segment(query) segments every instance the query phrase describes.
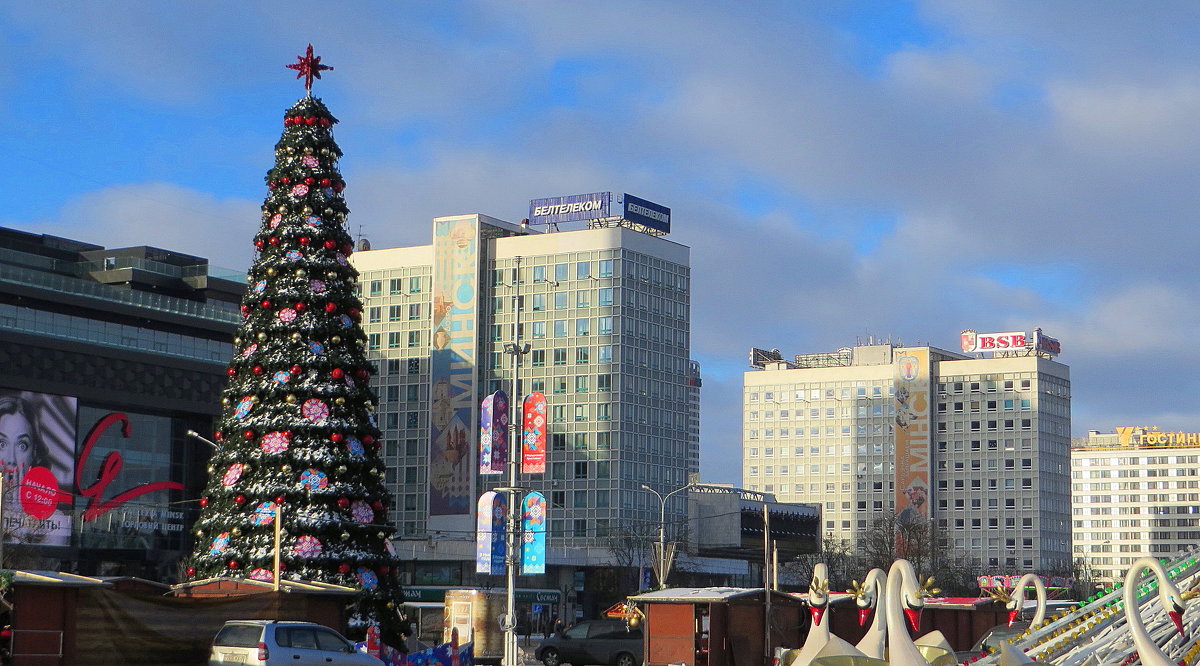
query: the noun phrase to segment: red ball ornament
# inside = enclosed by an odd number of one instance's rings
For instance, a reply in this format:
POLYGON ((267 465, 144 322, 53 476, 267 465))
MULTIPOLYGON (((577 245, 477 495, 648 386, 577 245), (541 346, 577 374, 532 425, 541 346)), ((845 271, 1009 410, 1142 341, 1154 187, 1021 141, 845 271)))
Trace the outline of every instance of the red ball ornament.
POLYGON ((207 507, 207 506, 209 502, 208 498, 201 498, 199 501, 199 505, 202 507, 207 507))
POLYGON ((283 504, 285 501, 285 497, 281 495, 274 498, 275 503, 278 504, 283 504))
POLYGON ((193 567, 188 567, 186 570, 188 576, 194 576, 197 570, 193 567))
POLYGON ((335 379, 342 379, 345 374, 344 370, 340 368, 335 368, 331 370, 331 377, 335 379))
POLYGON ((306 125, 314 125, 318 123, 317 117, 309 116, 304 121, 306 125))
POLYGON ((302 302, 298 302, 294 304, 294 309, 298 312, 302 312, 306 309, 306 304, 302 302))
POLYGON ((350 308, 347 313, 355 322, 360 321, 361 317, 361 311, 357 308, 350 308))
POLYGON ((239 494, 234 497, 234 502, 239 505, 245 504, 246 499, 244 495, 239 494))
POLYGON ((283 185, 287 185, 291 182, 289 177, 284 176, 279 179, 279 182, 283 184, 283 185))
POLYGON ((251 310, 250 306, 246 305, 242 305, 241 308, 242 313, 244 316, 248 316, 250 314, 251 310))
POLYGON ((301 374, 302 370, 301 366, 297 365, 293 365, 289 370, 292 375, 297 375, 301 374))
POLYGON ((307 246, 310 242, 310 238, 306 236, 303 236, 298 239, 298 243, 303 246, 307 246))
POLYGON ((265 244, 265 242, 261 239, 255 239, 254 244, 257 248, 261 249, 265 244))
POLYGON ((373 435, 367 434, 362 437, 362 442, 368 445, 374 443, 375 439, 373 435))
POLYGON ((342 250, 344 254, 349 255, 353 253, 353 245, 350 243, 346 243, 342 245, 342 250))
POLYGON ((263 367, 260 365, 256 365, 251 369, 255 375, 261 375, 265 372, 263 367))
POLYGON ((270 300, 268 299, 264 299, 260 302, 260 306, 264 309, 268 309, 270 308, 272 304, 270 300))
POLYGON ((332 188, 334 192, 340 194, 344 189, 345 183, 341 181, 336 181, 338 182, 334 182, 332 188))
POLYGON ((327 302, 324 307, 325 311, 328 313, 334 313, 337 311, 337 307, 336 303, 331 302, 327 302))
POLYGON ((348 563, 343 562, 339 565, 338 569, 339 573, 346 574, 350 572, 351 568, 348 563))
POLYGON ((218 441, 222 441, 223 439, 223 433, 220 431, 214 431, 214 438, 218 441))
POLYGON ((327 249, 331 250, 336 248, 337 246, 336 242, 332 240, 326 240, 323 245, 327 249))
POLYGON ((303 180, 305 184, 311 186, 316 182, 314 177, 307 177, 303 180))
POLYGON ((338 443, 342 441, 343 437, 342 433, 338 432, 335 432, 330 435, 330 440, 335 443, 338 443))
POLYGON ((325 128, 331 127, 332 123, 329 118, 321 117, 319 123, 320 125, 325 128))
POLYGON ((380 566, 377 573, 381 576, 387 576, 390 572, 390 567, 385 565, 386 566, 380 566))
POLYGON ((246 439, 253 439, 257 433, 252 429, 247 429, 242 433, 246 439))
POLYGON ((330 187, 332 181, 329 178, 325 177, 327 178, 322 178, 320 181, 320 185, 323 187, 330 187))
POLYGON ((375 510, 381 510, 385 507, 381 500, 375 500, 372 504, 372 508, 375 510))
POLYGON ((350 500, 346 497, 342 497, 337 500, 338 507, 343 508, 348 508, 350 504, 350 500))
POLYGON ((274 236, 268 238, 268 243, 273 246, 278 246, 280 242, 278 237, 274 236))
POLYGON ((228 367, 226 372, 228 376, 232 377, 236 375, 236 369, 232 367, 228 367))
POLYGON ((230 559, 227 564, 229 569, 237 569, 239 568, 239 564, 237 560, 236 560, 230 559))
POLYGON ((355 371, 356 377, 364 381, 368 380, 370 375, 368 371, 364 368, 360 368, 355 371))

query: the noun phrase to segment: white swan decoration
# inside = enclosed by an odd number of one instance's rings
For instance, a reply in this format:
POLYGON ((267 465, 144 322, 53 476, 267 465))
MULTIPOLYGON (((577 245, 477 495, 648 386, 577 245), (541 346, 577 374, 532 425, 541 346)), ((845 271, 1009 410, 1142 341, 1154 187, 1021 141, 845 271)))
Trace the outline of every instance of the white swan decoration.
POLYGON ((787 666, 808 666, 830 639, 828 619, 826 612, 829 602, 829 582, 827 564, 818 562, 814 566, 808 594, 808 603, 811 619, 811 626, 803 646, 793 654, 787 666))
POLYGON ((894 561, 887 574, 887 582, 885 598, 888 647, 888 663, 892 666, 930 666, 910 636, 904 623, 906 619, 915 632, 920 626, 920 613, 924 606, 924 596, 928 593, 926 587, 918 585, 916 574, 910 562, 903 559, 894 561))
POLYGON ((860 625, 864 623, 867 617, 874 611, 870 626, 860 641, 856 644, 856 648, 865 655, 877 659, 883 659, 886 652, 887 631, 885 605, 885 591, 887 583, 887 575, 882 569, 874 568, 867 575, 862 586, 858 588, 856 580, 853 592, 859 612, 860 625))
POLYGON ((1008 625, 1011 627, 1020 615, 1024 606, 1026 588, 1028 583, 1034 584, 1037 603, 1035 613, 1030 623, 1030 628, 1038 628, 1045 619, 1047 596, 1046 586, 1039 575, 1028 573, 1021 577, 1013 590, 1011 598, 1008 603, 1009 612, 1008 625))
POLYGON ((1149 636, 1147 632, 1139 610, 1137 595, 1138 584, 1145 569, 1150 569, 1157 576, 1160 598, 1163 609, 1176 627, 1179 633, 1183 635, 1182 615, 1186 601, 1197 594, 1192 592, 1181 593, 1174 582, 1170 580, 1163 565, 1156 558, 1144 557, 1136 560, 1128 571, 1124 582, 1123 599, 1127 624, 1142 666, 1177 666, 1149 636))

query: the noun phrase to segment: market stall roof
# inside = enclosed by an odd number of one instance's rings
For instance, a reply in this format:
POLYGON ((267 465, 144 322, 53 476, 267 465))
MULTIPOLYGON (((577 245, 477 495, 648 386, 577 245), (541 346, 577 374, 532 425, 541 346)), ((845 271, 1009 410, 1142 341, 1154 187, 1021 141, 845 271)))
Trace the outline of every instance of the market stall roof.
POLYGON ((62 572, 31 570, 13 570, 13 584, 24 585, 37 585, 79 587, 111 587, 112 584, 101 579, 62 572))
MULTIPOLYGON (((717 603, 740 599, 748 599, 762 595, 764 589, 759 587, 753 588, 714 587, 694 588, 688 588, 671 588, 647 592, 628 597, 630 601, 645 602, 717 603)), ((772 596, 792 600, 796 598, 780 591, 772 591, 772 596)))
MULTIPOLYGON (((297 592, 354 595, 360 591, 349 587, 315 581, 283 580, 280 583, 280 592, 297 592)), ((257 587, 261 588, 265 591, 272 591, 274 583, 267 581, 260 581, 248 578, 214 577, 175 585, 170 588, 174 591, 178 592, 201 587, 215 586, 225 584, 234 584, 238 586, 257 587)))

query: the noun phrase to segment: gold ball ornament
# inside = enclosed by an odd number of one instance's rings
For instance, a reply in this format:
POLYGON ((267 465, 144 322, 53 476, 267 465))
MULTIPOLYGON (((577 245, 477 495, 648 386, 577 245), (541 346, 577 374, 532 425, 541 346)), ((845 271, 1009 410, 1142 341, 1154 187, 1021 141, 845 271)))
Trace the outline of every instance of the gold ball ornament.
POLYGON ((235 337, 234 340, 234 345, 241 345, 242 341, 241 337, 235 337))
POLYGON ((296 149, 292 146, 287 146, 285 151, 289 154, 294 154, 296 149))
POLYGON ((301 334, 298 332, 293 332, 291 335, 291 340, 297 342, 301 340, 302 338, 301 334))
POLYGON ((288 212, 288 206, 286 205, 281 205, 277 208, 277 212, 282 213, 280 214, 288 212))
POLYGON ((345 465, 340 465, 336 470, 340 473, 344 473, 347 471, 347 467, 345 465))
POLYGON ((256 336, 258 341, 265 341, 267 338, 267 334, 264 332, 260 331, 256 336))
POLYGON ((197 537, 203 537, 203 530, 196 530, 195 534, 196 534, 197 537))
POLYGON ((394 609, 395 607, 395 603, 391 601, 390 601, 385 605, 390 609, 394 609))
POLYGON ((339 397, 334 400, 335 404, 340 405, 338 406, 344 405, 346 401, 344 397, 339 397))
POLYGON ((340 534, 340 538, 344 541, 349 539, 350 538, 350 534, 348 532, 344 532, 340 534))
POLYGON ((285 401, 290 404, 294 404, 297 400, 297 397, 293 394, 289 394, 285 397, 285 401))
POLYGON ((277 270, 273 267, 269 267, 266 271, 266 275, 273 277, 277 274, 277 270))
POLYGON ((313 148, 310 146, 305 146, 303 150, 304 154, 310 155, 313 154, 313 148))
POLYGON ((236 527, 232 528, 231 532, 234 536, 238 536, 241 534, 241 530, 239 527, 236 527))
POLYGON ((313 211, 313 209, 309 206, 305 206, 303 209, 303 213, 306 215, 311 215, 313 211))
POLYGON ((281 471, 286 474, 291 473, 292 469, 291 465, 286 464, 281 467, 281 471))
POLYGON ((307 271, 302 268, 295 270, 295 276, 299 278, 303 278, 307 277, 307 271))
POLYGON ((231 404, 231 400, 227 397, 223 397, 221 403, 226 406, 231 404))
POLYGON ((331 343, 337 344, 341 343, 342 339, 341 336, 335 335, 330 338, 331 343))

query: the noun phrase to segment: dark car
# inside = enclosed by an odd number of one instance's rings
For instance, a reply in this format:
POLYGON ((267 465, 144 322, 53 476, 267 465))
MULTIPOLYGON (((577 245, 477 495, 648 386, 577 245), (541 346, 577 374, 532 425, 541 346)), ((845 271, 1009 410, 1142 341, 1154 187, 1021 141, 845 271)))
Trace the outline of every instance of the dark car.
POLYGON ((574 666, 640 666, 643 662, 643 636, 641 628, 630 628, 621 620, 600 619, 583 621, 544 640, 534 654, 545 666, 559 666, 565 663, 574 666))

